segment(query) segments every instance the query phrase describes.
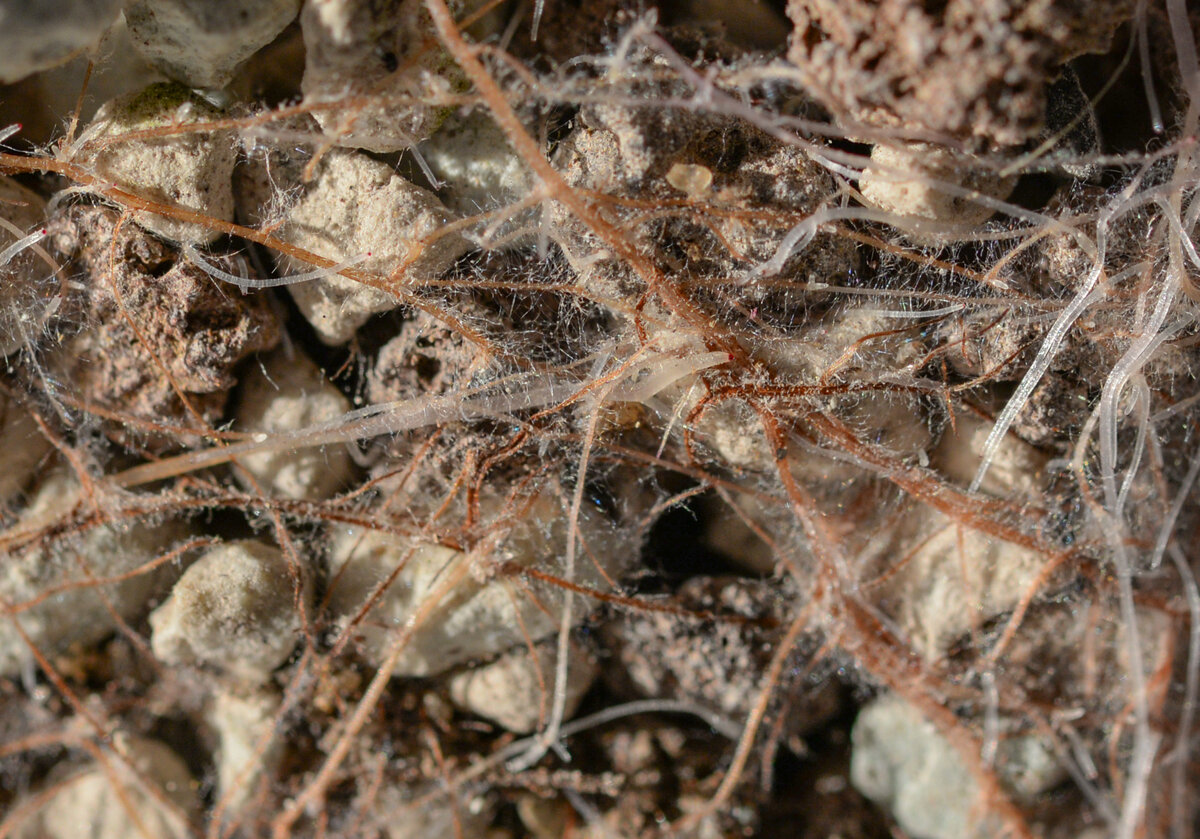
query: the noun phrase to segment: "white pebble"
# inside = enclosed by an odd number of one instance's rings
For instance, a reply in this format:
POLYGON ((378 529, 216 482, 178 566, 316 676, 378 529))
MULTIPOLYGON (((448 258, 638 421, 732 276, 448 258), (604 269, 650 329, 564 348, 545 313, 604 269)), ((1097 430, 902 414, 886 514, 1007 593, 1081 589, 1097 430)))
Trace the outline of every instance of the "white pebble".
MULTIPOLYGON (((255 439, 268 439, 271 433, 290 432, 335 419, 350 410, 349 400, 305 357, 277 352, 259 364, 252 364, 242 382, 241 399, 236 412, 238 425, 255 434, 255 439)), ((346 484, 352 473, 351 455, 343 445, 260 452, 239 457, 238 464, 255 479, 259 490, 270 495, 295 499, 314 500, 329 498, 346 484)), ((239 478, 249 489, 254 490, 238 471, 239 478)))
MULTIPOLYGON (((382 531, 348 527, 336 531, 330 547, 330 611, 340 626, 347 627, 373 593, 398 567, 401 571, 382 592, 364 619, 352 629, 364 658, 377 665, 383 662, 400 632, 444 581, 453 577, 463 561, 476 564, 416 625, 397 662, 395 676, 433 676, 471 659, 488 657, 554 634, 559 628, 565 600, 563 588, 488 573, 491 562, 504 562, 534 567, 545 573, 562 575, 567 528, 565 512, 557 499, 540 495, 490 556, 468 557, 464 552, 434 542, 382 531)), ((575 583, 607 590, 608 584, 592 560, 592 556, 614 580, 636 553, 635 546, 596 515, 584 510, 580 517, 580 531, 589 551, 576 557, 575 583)), ((592 599, 574 594, 573 616, 581 621, 596 604, 592 599)))
MULTIPOLYGON (((102 106, 89 130, 90 143, 85 145, 75 161, 90 168, 104 180, 155 201, 208 215, 222 221, 232 221, 234 209, 232 178, 235 159, 235 144, 231 131, 183 131, 166 136, 128 141, 114 140, 122 134, 149 129, 176 126, 185 129, 188 124, 218 119, 222 114, 181 85, 160 83, 128 96, 118 98, 102 106)), ((139 225, 167 239, 197 245, 209 243, 223 234, 203 224, 178 221, 146 211, 134 214, 139 225)))
POLYGON ((219 688, 206 712, 206 719, 217 734, 219 743, 215 756, 217 775, 217 799, 223 802, 230 816, 253 797, 264 775, 273 774, 282 756, 282 740, 274 738, 261 755, 257 752, 261 738, 275 728, 282 698, 276 693, 265 689, 244 694, 219 688))
POLYGON ((125 10, 126 23, 137 49, 146 59, 170 77, 193 87, 204 88, 221 88, 228 84, 240 64, 276 37, 297 16, 301 0, 135 0, 125 10))
POLYGON ((434 175, 445 185, 439 191, 449 208, 464 215, 473 215, 490 211, 514 203, 527 196, 535 186, 533 176, 525 163, 510 146, 506 136, 485 109, 450 117, 429 140, 421 145, 420 152, 434 175))
MULTIPOLYGON (((245 681, 261 681, 287 660, 297 643, 302 627, 301 616, 295 597, 291 572, 282 551, 265 543, 247 540, 214 547, 192 565, 174 586, 168 599, 150 615, 151 647, 158 658, 169 664, 213 666, 245 681)), ((309 598, 307 586, 302 596, 309 598)))
MULTIPOLYGON (((548 717, 554 701, 557 660, 557 643, 544 643, 535 647, 536 655, 531 655, 528 646, 518 647, 491 663, 469 668, 453 676, 449 684, 450 697, 457 705, 465 710, 490 720, 515 733, 529 733, 535 731, 548 717)), ((565 719, 573 715, 598 673, 598 665, 588 656, 571 644, 569 651, 566 685, 565 719)))
MULTIPOLYGON (((164 578, 172 573, 170 564, 146 573, 134 573, 163 554, 186 530, 178 523, 152 525, 136 521, 123 520, 97 527, 83 528, 80 536, 58 537, 48 544, 35 538, 28 549, 10 549, 0 564, 0 602, 20 609, 16 617, 28 638, 45 655, 53 657, 66 651, 72 645, 97 643, 116 628, 117 616, 130 621, 143 612, 164 578), (110 577, 135 574, 117 582, 100 585, 91 580, 110 577), (27 609, 21 606, 42 597, 52 589, 60 589, 27 609)), ((44 477, 17 526, 21 533, 37 534, 56 525, 77 503, 87 504, 73 475, 60 469, 44 477)), ((0 621, 0 675, 13 675, 33 665, 34 655, 9 618, 0 621)))
MULTIPOLYGON (((354 268, 386 278, 400 264, 406 265, 394 280, 401 286, 441 276, 469 246, 458 234, 445 235, 421 248, 416 244, 437 232, 449 219, 449 213, 434 195, 399 176, 390 167, 359 153, 335 150, 327 154, 304 195, 288 211, 283 226, 275 233, 280 239, 338 263, 362 257, 354 268)), ((371 316, 399 306, 394 295, 337 275, 289 286, 289 292, 322 341, 333 346, 347 341, 371 316)), ((310 271, 313 266, 284 255, 278 261, 283 274, 310 271)))
POLYGON ((974 196, 996 199, 1006 199, 1016 182, 1015 177, 1004 177, 991 173, 972 158, 957 157, 947 150, 921 143, 906 145, 875 145, 870 156, 872 166, 862 174, 859 187, 864 200, 874 207, 914 221, 918 224, 934 222, 929 238, 938 238, 967 232, 986 221, 996 212, 974 196), (954 194, 947 186, 968 190, 968 195, 954 194))
MULTIPOLYGON (((1002 832, 980 798, 979 786, 961 754, 919 710, 899 697, 888 694, 873 701, 860 712, 852 730, 851 782, 860 792, 890 810, 900 827, 914 839, 982 839, 1002 832)), ((996 770, 1002 782, 1026 801, 1064 780, 1065 772, 1046 743, 1034 735, 1002 736, 996 754, 996 770)))
POLYGON ((61 773, 56 789, 15 832, 16 839, 125 839, 147 836, 156 839, 182 839, 189 836, 188 817, 198 808, 197 787, 187 766, 171 749, 159 742, 116 734, 116 747, 126 756, 129 765, 110 755, 105 766, 90 761, 79 771, 61 773))

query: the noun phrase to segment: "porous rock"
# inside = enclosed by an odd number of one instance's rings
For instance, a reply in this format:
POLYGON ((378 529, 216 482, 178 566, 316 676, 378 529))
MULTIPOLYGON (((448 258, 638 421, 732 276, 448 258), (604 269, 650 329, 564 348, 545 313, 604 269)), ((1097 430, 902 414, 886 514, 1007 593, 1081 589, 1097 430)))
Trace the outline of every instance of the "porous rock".
POLYGON ((453 114, 429 140, 421 144, 419 150, 434 175, 443 183, 438 193, 449 208, 464 215, 473 215, 490 211, 515 202, 528 195, 534 184, 533 176, 528 167, 512 148, 505 135, 486 110, 475 110, 465 114, 453 114))
POLYGON ((140 569, 168 551, 172 543, 183 536, 186 530, 178 521, 155 525, 121 516, 119 509, 111 511, 115 520, 95 527, 80 527, 80 534, 36 536, 61 524, 63 515, 78 508, 87 514, 77 480, 67 471, 55 470, 41 480, 19 522, 20 532, 30 534, 23 547, 10 548, 0 564, 0 602, 19 610, 15 616, 0 622, 0 674, 12 675, 33 664, 34 655, 13 624, 14 618, 28 638, 44 655, 55 656, 74 644, 88 645, 99 641, 116 628, 118 619, 130 620, 142 615, 166 578, 173 574, 169 565, 140 573, 140 569), (96 579, 122 579, 101 584, 96 579))
MULTIPOLYGON (((941 732, 912 705, 890 693, 873 701, 859 713, 852 731, 851 781, 860 792, 888 809, 908 835, 916 839, 981 839, 996 835, 999 827, 980 799, 980 787, 965 759, 941 732)), ((996 749, 996 774, 1009 791, 1026 801, 1060 783, 1067 775, 1048 744, 1033 734, 1013 734, 1000 737, 996 749)))
MULTIPOLYGON (((376 665, 383 662, 413 616, 424 610, 399 654, 393 674, 404 676, 433 676, 471 659, 488 657, 548 636, 559 629, 566 595, 561 587, 524 580, 518 585, 496 571, 496 565, 532 566, 545 573, 562 575, 568 519, 557 499, 540 495, 489 556, 478 556, 425 539, 354 527, 339 527, 332 537, 329 552, 331 588, 327 598, 333 617, 356 638, 362 656, 376 665), (378 597, 362 619, 356 616, 375 593, 378 597), (431 606, 425 602, 441 590, 441 599, 431 606), (472 563, 467 570, 462 576, 462 563, 472 563)), ((603 521, 599 515, 583 509, 578 527, 588 552, 576 557, 576 584, 606 590, 610 587, 594 563, 601 563, 609 580, 617 578, 634 552, 629 535, 603 521)), ((592 598, 575 596, 572 614, 581 621, 595 605, 592 598)))
POLYGON ((126 24, 137 48, 152 64, 174 79, 197 88, 220 88, 229 83, 240 64, 272 40, 297 16, 301 0, 146 0, 134 0, 125 10, 126 24))
MULTIPOLYGON (((153 425, 172 424, 194 428, 197 415, 208 423, 219 420, 230 390, 236 383, 234 368, 248 354, 274 346, 279 336, 278 321, 262 295, 244 295, 221 287, 192 261, 182 260, 174 249, 131 224, 118 224, 119 213, 102 207, 73 207, 48 224, 54 249, 74 259, 88 276, 78 304, 85 327, 65 340, 49 361, 50 367, 68 378, 81 399, 153 425)), ((112 423, 107 430, 116 439, 142 438, 132 423, 112 423)), ((164 435, 154 435, 149 444, 163 450, 179 443, 164 435)), ((232 262, 208 257, 226 270, 240 270, 232 262)))
MULTIPOLYGON (((451 216, 435 195, 398 176, 390 167, 359 153, 334 149, 325 156, 315 177, 302 196, 286 213, 285 221, 276 234, 280 239, 338 263, 357 258, 355 268, 399 284, 438 278, 469 246, 461 236, 449 233, 427 242, 451 216)), ((391 310, 400 304, 392 294, 337 275, 289 286, 289 292, 322 341, 328 344, 343 344, 374 314, 391 310)), ((284 254, 278 261, 285 274, 310 271, 313 266, 284 254)))
POLYGON ((156 839, 182 839, 189 836, 188 818, 198 807, 196 785, 190 771, 177 754, 161 742, 118 734, 115 741, 129 763, 110 756, 103 766, 93 761, 78 771, 61 773, 57 790, 43 801, 31 817, 15 833, 16 839, 125 839, 144 836, 156 839))
MULTIPOLYGON (((205 100, 179 84, 159 83, 102 105, 88 131, 91 142, 84 145, 75 161, 93 170, 103 180, 157 202, 200 213, 225 222, 233 221, 234 206, 232 185, 236 145, 231 131, 187 130, 189 124, 219 119, 222 114, 205 100), (152 129, 179 129, 161 136, 122 140, 120 135, 152 129)), ((222 231, 199 223, 180 221, 141 210, 134 215, 139 225, 169 240, 193 244, 207 244, 222 235, 222 231)))
POLYGON ((266 750, 259 754, 260 740, 276 727, 282 697, 268 689, 245 691, 217 689, 204 717, 219 737, 215 757, 217 776, 217 796, 231 812, 236 812, 241 805, 252 799, 260 781, 274 773, 282 757, 282 742, 277 738, 268 743, 266 750))
MULTIPOLYGON (((289 355, 279 351, 251 367, 244 378, 236 414, 238 425, 246 431, 259 434, 291 432, 335 419, 350 410, 349 400, 323 374, 314 364, 296 351, 289 355)), ((239 465, 252 476, 260 492, 295 499, 316 500, 332 497, 349 480, 353 469, 347 448, 336 444, 331 446, 294 448, 243 455, 238 460, 239 465)))
POLYGON ((933 4, 917 0, 790 0, 787 12, 795 25, 787 58, 799 67, 807 90, 845 122, 862 121, 888 126, 913 126, 965 140, 982 139, 998 145, 1016 145, 1037 134, 1043 115, 1046 84, 1068 60, 1086 52, 1105 52, 1114 30, 1133 14, 1134 0, 1104 0, 1087 4, 1072 0, 953 0, 933 4))
MULTIPOLYGON (((261 681, 287 660, 295 647, 302 628, 301 604, 297 601, 292 574, 281 550, 261 542, 250 540, 230 543, 213 548, 196 561, 175 584, 168 599, 151 614, 151 646, 156 656, 169 664, 209 665, 247 681, 261 681)), ((303 585, 299 598, 309 599, 309 586, 303 585)))
MULTIPOLYGON (((453 676, 449 683, 450 698, 462 709, 491 720, 514 733, 530 733, 547 719, 554 700, 558 657, 557 643, 549 642, 537 645, 533 653, 526 647, 519 647, 484 665, 469 668, 453 676)), ((598 673, 597 662, 573 644, 568 646, 564 715, 568 719, 573 715, 598 673)))
POLYGON ((13 82, 38 71, 53 67, 96 45, 110 26, 116 21, 122 6, 121 0, 38 0, 32 3, 25 0, 6 0, 0 4, 0 82, 13 82))
MULTIPOLYGON (((991 619, 1015 607, 1037 582, 1051 559, 1031 547, 973 530, 953 517, 914 500, 896 513, 896 525, 881 529, 882 541, 862 556, 879 549, 886 569, 879 593, 917 652, 933 662, 943 658, 957 639, 984 626, 991 619)), ((1003 439, 980 489, 998 498, 1036 496, 1045 478, 1045 457, 1026 443, 1009 435, 1003 439)), ((991 424, 964 413, 933 453, 932 464, 944 470, 950 482, 968 486, 977 471, 991 424)))
POLYGON ((877 144, 871 151, 871 164, 860 178, 860 192, 870 205, 915 223, 917 232, 921 233, 923 220, 935 223, 927 226, 929 238, 947 237, 968 232, 992 216, 996 211, 978 198, 1003 199, 1008 196, 1016 182, 1015 176, 1003 176, 990 172, 979 163, 930 144, 914 143, 907 145, 877 144))

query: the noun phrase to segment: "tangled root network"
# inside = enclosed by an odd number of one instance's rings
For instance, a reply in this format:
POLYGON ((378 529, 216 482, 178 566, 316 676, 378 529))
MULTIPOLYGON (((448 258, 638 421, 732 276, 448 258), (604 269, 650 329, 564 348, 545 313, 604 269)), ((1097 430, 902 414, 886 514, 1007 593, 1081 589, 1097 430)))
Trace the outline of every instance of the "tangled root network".
POLYGON ((1176 0, 278 0, 239 4, 184 0, 0 2, 0 407, 0 837, 490 837, 1190 838, 1198 835, 1200 656, 1200 249, 1200 6, 1176 0))

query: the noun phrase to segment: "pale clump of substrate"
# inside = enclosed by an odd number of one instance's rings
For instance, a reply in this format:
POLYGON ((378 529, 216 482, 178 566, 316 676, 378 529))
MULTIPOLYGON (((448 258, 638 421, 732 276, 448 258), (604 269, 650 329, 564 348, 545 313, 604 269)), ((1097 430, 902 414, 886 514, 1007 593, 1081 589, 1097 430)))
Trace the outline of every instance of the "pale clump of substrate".
MULTIPOLYGON (((1192 836, 1193 719, 1197 700, 1192 489, 1196 478, 1194 181, 1195 15, 1127 2, 839 3, 680 2, 654 16, 632 2, 479 5, 428 0, 260 2, 222 16, 219 4, 131 2, 107 44, 127 42, 175 83, 110 92, 94 120, 58 109, 66 133, 51 147, 1 154, 3 246, 0 528, 0 833, 59 835, 89 810, 101 835, 361 836, 889 836, 1192 836), (187 758, 126 779, 143 743, 187 758), (1140 39, 1176 48, 1127 65, 1113 94, 1099 95, 1140 39), (1115 118, 1106 103, 1118 95, 1147 113, 1115 118)), ((101 37, 83 13, 43 32, 44 56, 13 52, 0 74, 15 79, 101 37)))

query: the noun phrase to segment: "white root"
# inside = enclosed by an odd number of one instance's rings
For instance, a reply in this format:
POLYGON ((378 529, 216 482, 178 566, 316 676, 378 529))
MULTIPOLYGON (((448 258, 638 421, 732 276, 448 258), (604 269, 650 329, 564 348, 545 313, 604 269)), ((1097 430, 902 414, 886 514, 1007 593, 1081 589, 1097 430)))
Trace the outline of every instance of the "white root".
MULTIPOLYGON (((577 399, 588 382, 570 370, 551 372, 529 372, 508 376, 458 392, 374 405, 352 411, 334 420, 291 432, 264 435, 239 443, 189 453, 134 467, 113 477, 118 486, 131 487, 222 464, 243 455, 341 443, 372 438, 455 421, 469 421, 486 417, 503 418, 515 411, 544 408, 577 399)), ((688 375, 729 361, 726 353, 708 353, 682 358, 663 353, 615 382, 605 399, 646 400, 670 384, 688 375)))

